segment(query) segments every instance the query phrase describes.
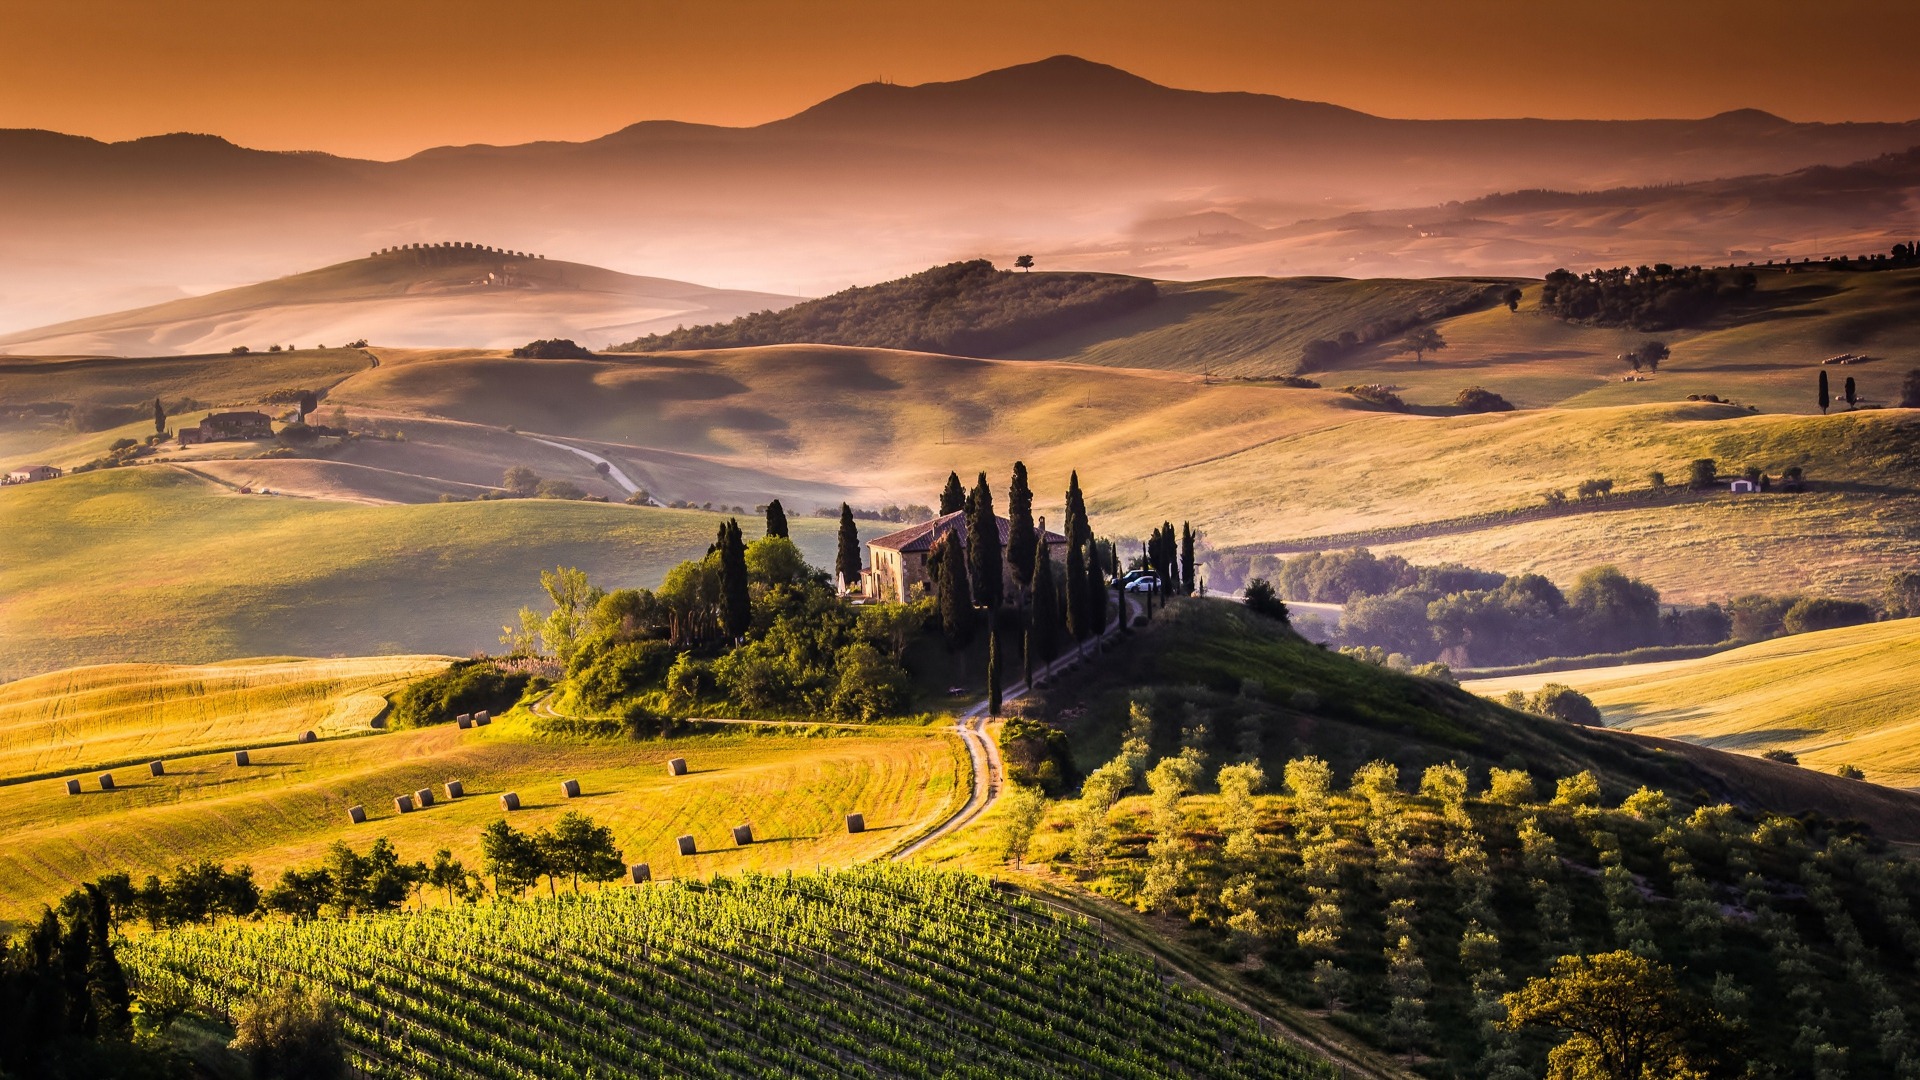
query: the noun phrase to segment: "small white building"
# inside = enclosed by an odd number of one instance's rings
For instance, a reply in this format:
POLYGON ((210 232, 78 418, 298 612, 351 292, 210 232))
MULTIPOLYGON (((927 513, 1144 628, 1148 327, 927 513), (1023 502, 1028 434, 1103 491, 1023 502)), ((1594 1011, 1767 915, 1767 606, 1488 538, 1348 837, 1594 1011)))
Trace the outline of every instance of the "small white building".
POLYGON ((12 470, 6 474, 3 483, 10 485, 27 483, 57 478, 64 474, 61 469, 47 465, 29 465, 12 470))
POLYGON ((1756 493, 1759 489, 1758 485, 1754 482, 1743 478, 1732 481, 1730 485, 1730 493, 1737 494, 1756 493))

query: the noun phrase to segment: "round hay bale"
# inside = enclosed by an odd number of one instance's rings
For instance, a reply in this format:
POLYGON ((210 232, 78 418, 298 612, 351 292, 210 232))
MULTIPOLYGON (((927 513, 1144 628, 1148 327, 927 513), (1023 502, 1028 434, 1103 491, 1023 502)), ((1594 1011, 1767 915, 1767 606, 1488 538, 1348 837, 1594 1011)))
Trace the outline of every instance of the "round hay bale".
POLYGON ((737 846, 745 846, 753 843, 753 836, 751 826, 747 824, 741 824, 732 829, 733 839, 737 846))
POLYGON ((245 750, 235 751, 233 758, 234 766, 245 767, 250 765, 250 752, 245 750))
POLYGON ((111 773, 101 773, 98 778, 100 788, 104 791, 112 791, 115 787, 115 783, 111 773))
POLYGON ((413 797, 419 807, 423 809, 434 805, 434 797, 430 788, 416 789, 413 797))
POLYGON ((846 814, 846 826, 849 833, 854 834, 864 833, 866 827, 863 814, 858 812, 846 814))
POLYGON ((347 809, 351 824, 363 824, 367 819, 366 811, 362 805, 355 805, 347 809))
POLYGON ((670 776, 682 776, 687 774, 688 770, 687 764, 685 758, 672 758, 667 763, 667 768, 670 776))
POLYGON ((298 741, 303 744, 312 743, 317 742, 317 736, 314 731, 308 730, 302 732, 298 741))
POLYGON ((68 795, 75 796, 81 794, 81 781, 78 779, 68 779, 65 783, 65 788, 68 795))
POLYGON ((404 814, 411 812, 415 809, 413 797, 409 795, 403 795, 393 799, 397 812, 404 814))
POLYGON ((165 766, 163 761, 156 760, 149 763, 150 776, 158 777, 165 775, 165 766))
POLYGON ((575 779, 564 780, 562 785, 564 796, 569 799, 581 796, 581 787, 579 782, 575 779))
POLYGON ((630 878, 632 883, 637 884, 651 882, 650 864, 642 864, 635 864, 630 867, 630 878))
POLYGON ((505 811, 511 812, 520 809, 520 800, 516 792, 508 792, 503 794, 500 798, 501 808, 505 811))
POLYGON ((456 800, 464 796, 464 789, 463 782, 455 780, 456 781, 449 781, 444 785, 446 796, 449 801, 456 800))
POLYGON ((472 721, 470 717, 463 715, 457 718, 457 725, 460 730, 469 730, 472 726, 472 721))
POLYGON ((697 848, 693 835, 682 835, 677 838, 677 846, 680 856, 690 856, 696 854, 697 848))
POLYGON ((484 726, 490 723, 490 714, 488 710, 479 710, 473 714, 473 720, 476 725, 484 726))

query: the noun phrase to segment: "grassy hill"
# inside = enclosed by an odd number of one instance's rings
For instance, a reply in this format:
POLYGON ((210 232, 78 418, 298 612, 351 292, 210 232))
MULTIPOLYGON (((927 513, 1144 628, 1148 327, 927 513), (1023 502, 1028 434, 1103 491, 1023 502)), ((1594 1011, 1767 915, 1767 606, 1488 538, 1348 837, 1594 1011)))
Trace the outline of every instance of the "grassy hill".
POLYGON ((1792 751, 1806 768, 1830 771, 1843 763, 1858 766, 1877 784, 1920 787, 1920 709, 1911 704, 1911 674, 1920 662, 1920 620, 1905 619, 1781 638, 1694 660, 1484 681, 1469 688, 1488 695, 1556 680, 1576 687, 1600 705, 1610 725, 1646 734, 1755 755, 1772 750, 1792 751))
MULTIPOLYGON (((239 655, 360 655, 383 652, 463 654, 496 646, 499 629, 522 605, 544 602, 537 574, 556 565, 579 566, 604 586, 653 586, 675 562, 703 555, 723 517, 717 514, 549 500, 377 506, 235 493, 199 477, 164 465, 97 472, 0 491, 0 513, 15 557, 0 568, 0 665, 12 678, 62 667, 134 658, 157 662, 211 662, 239 655)), ((835 521, 794 517, 792 534, 811 560, 830 565, 835 521)))
POLYGON ((139 878, 199 858, 251 865, 264 884, 287 866, 313 862, 337 839, 363 847, 386 836, 410 858, 425 858, 442 846, 477 866, 479 831, 499 815, 498 795, 513 790, 523 798, 515 826, 549 824, 565 809, 579 809, 612 828, 632 862, 650 861, 662 878, 727 871, 809 869, 872 858, 944 816, 969 782, 965 754, 943 732, 911 727, 824 730, 736 729, 645 741, 564 739, 546 735, 522 712, 466 732, 447 726, 378 732, 367 724, 423 658, 371 658, 345 661, 251 661, 197 668, 118 665, 74 670, 8 685, 0 702, 0 791, 0 922, 24 918, 80 881, 120 868, 139 878), (394 811, 393 797, 462 779, 468 797, 404 816, 394 811), (757 843, 737 849, 726 830, 745 821, 754 825, 757 843), (702 854, 678 857, 674 838, 695 834, 702 854), (870 831, 847 834, 843 814, 864 812, 870 831), (664 763, 673 756, 689 759, 689 775, 669 778, 664 763), (99 791, 94 774, 114 763, 115 791, 99 791), (370 821, 354 827, 346 815, 352 805, 365 805, 370 821), (579 779, 583 798, 562 798, 563 779, 579 779), (232 748, 252 748, 250 767, 232 765, 232 748), (323 737, 313 744, 294 741, 307 726, 323 737), (151 777, 146 762, 164 759, 166 775, 151 777), (65 794, 68 778, 82 779, 83 795, 65 794))
POLYGON ((484 250, 384 253, 246 286, 0 336, 0 348, 20 353, 145 355, 157 352, 193 353, 222 352, 240 344, 264 351, 269 345, 361 340, 396 346, 513 346, 544 337, 571 337, 593 346, 694 321, 711 321, 795 302, 799 297, 712 288, 665 279, 628 275, 589 265, 484 250))
POLYGON ((1097 925, 967 876, 903 868, 869 867, 841 873, 779 878, 744 876, 603 892, 587 897, 297 925, 235 926, 159 935, 125 950, 138 980, 171 984, 217 1012, 287 979, 318 988, 339 1003, 356 1064, 372 1076, 458 1077, 534 1070, 541 1075, 807 1076, 1098 1077, 1168 1075, 1292 1078, 1333 1077, 1334 1069, 1265 1033, 1254 1019, 1205 995, 1165 982, 1151 961, 1106 941, 1097 925))

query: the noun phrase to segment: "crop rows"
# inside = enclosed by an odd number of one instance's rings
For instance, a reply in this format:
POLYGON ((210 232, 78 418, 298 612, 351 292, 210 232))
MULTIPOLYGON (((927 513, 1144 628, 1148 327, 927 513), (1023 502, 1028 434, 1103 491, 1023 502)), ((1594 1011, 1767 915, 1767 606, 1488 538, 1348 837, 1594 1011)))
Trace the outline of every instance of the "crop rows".
POLYGON ((337 1002, 358 1067, 376 1077, 587 1078, 618 1074, 699 1077, 1057 1077, 1112 1080, 1174 1076, 1282 1078, 1331 1076, 1332 1070, 1303 1051, 1264 1033, 1250 1016, 1163 981, 1150 960, 1105 943, 1093 923, 1002 892, 983 879, 911 867, 875 866, 817 876, 744 876, 603 891, 592 895, 340 920, 202 927, 139 939, 121 953, 137 980, 175 983, 212 1011, 231 1013, 250 997, 287 982, 317 987, 337 1002))

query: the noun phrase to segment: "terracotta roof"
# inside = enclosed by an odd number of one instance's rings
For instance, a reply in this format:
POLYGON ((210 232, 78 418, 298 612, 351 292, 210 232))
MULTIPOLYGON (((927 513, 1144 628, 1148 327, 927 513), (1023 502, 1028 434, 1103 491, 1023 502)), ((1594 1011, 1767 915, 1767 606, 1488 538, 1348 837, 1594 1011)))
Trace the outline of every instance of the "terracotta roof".
MULTIPOLYGON (((868 546, 904 552, 927 552, 943 537, 953 532, 960 532, 964 543, 965 524, 965 511, 957 511, 868 541, 868 546)), ((1000 541, 1004 548, 1010 532, 1010 522, 1005 517, 996 517, 1000 541)), ((1063 535, 1047 530, 1046 537, 1048 545, 1064 544, 1068 541, 1063 535)))

